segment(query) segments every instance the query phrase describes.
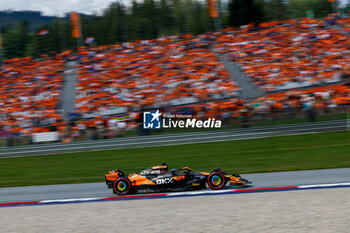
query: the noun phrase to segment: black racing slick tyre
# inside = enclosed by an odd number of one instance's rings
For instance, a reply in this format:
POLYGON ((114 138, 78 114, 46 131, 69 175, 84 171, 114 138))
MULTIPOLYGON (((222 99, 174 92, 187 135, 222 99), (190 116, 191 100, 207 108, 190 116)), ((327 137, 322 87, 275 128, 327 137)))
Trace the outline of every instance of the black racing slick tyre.
POLYGON ((207 179, 207 182, 209 187, 214 190, 222 189, 225 185, 226 183, 226 179, 224 175, 220 172, 215 171, 211 173, 210 173, 207 179))
POLYGON ((122 177, 115 180, 115 182, 113 184, 113 188, 114 192, 118 194, 119 195, 126 195, 130 193, 131 191, 132 186, 130 180, 124 177, 122 177))

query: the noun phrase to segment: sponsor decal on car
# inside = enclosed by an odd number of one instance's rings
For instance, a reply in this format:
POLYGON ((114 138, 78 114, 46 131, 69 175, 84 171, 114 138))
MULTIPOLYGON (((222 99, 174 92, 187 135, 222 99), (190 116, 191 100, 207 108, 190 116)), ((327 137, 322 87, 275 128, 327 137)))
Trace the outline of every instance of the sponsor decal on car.
POLYGON ((158 170, 144 170, 146 171, 141 171, 140 173, 141 175, 156 174, 160 174, 164 173, 164 171, 158 170))
POLYGON ((168 184, 173 183, 173 178, 160 178, 162 179, 157 179, 156 182, 156 184, 168 184))

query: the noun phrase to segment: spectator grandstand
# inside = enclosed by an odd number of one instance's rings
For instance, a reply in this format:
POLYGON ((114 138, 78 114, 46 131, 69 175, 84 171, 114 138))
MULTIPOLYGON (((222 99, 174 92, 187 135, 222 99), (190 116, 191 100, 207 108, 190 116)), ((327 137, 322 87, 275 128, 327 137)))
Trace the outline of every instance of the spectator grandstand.
POLYGON ((77 53, 66 53, 62 56, 52 57, 44 57, 36 61, 29 58, 18 58, 5 61, 0 70, 0 118, 1 124, 0 137, 19 137, 29 144, 31 133, 53 131, 59 131, 61 140, 67 142, 72 140, 88 138, 94 139, 121 136, 128 130, 139 127, 141 110, 161 108, 163 113, 178 113, 190 115, 203 119, 212 118, 221 119, 225 126, 234 122, 246 127, 248 120, 262 120, 301 116, 307 114, 312 121, 317 111, 327 113, 339 109, 344 110, 350 103, 349 71, 350 65, 349 35, 350 17, 340 19, 329 17, 321 20, 307 19, 265 23, 256 28, 249 25, 237 29, 229 28, 220 33, 212 33, 196 36, 188 35, 163 37, 156 39, 97 47, 93 46, 80 48, 77 53), (61 88, 64 81, 63 71, 66 60, 76 61, 78 70, 76 92, 75 111, 67 122, 63 120, 60 103, 61 88), (254 84, 265 91, 266 95, 255 99, 238 99, 240 89, 218 58, 217 53, 239 64, 246 75, 253 80, 254 84))
POLYGON ((340 20, 339 24, 332 20, 328 19, 316 20, 312 19, 302 19, 301 21, 291 20, 280 22, 261 23, 260 28, 252 28, 248 25, 240 30, 227 29, 225 33, 217 36, 215 48, 219 53, 226 54, 233 61, 239 63, 246 74, 251 77, 257 86, 262 88, 266 91, 277 91, 286 90, 294 88, 307 87, 323 84, 337 83, 341 81, 340 75, 349 67, 350 54, 349 49, 349 36, 344 32, 349 32, 349 19, 340 20), (331 27, 335 23, 337 27, 331 27))
POLYGON ((182 37, 173 36, 151 40, 114 46, 111 50, 90 51, 87 56, 81 58, 79 81, 76 105, 78 113, 87 114, 97 111, 102 112, 113 108, 128 107, 139 105, 154 108, 166 107, 199 102, 224 99, 236 97, 239 89, 217 58, 209 49, 209 42, 205 36, 195 37, 190 36, 182 37))
POLYGON ((54 58, 44 57, 39 61, 34 61, 30 58, 17 58, 5 61, 1 67, 0 76, 0 116, 2 136, 29 136, 34 132, 43 132, 51 130, 61 121, 60 106, 60 91, 63 80, 62 72, 64 68, 64 61, 58 57, 54 58))

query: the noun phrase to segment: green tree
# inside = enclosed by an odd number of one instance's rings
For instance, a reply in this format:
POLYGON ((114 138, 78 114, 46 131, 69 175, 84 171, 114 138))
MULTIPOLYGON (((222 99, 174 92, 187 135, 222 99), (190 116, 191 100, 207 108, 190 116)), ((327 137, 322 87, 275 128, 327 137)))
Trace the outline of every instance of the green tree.
POLYGON ((4 52, 5 58, 23 57, 25 54, 26 48, 28 43, 30 39, 28 35, 28 29, 29 23, 26 21, 22 21, 17 27, 11 30, 9 30, 5 33, 3 35, 4 52))
POLYGON ((27 44, 28 44, 30 38, 29 37, 28 32, 29 26, 29 22, 25 20, 21 22, 18 28, 18 48, 20 56, 24 56, 27 44))
POLYGON ((264 14, 262 8, 262 3, 261 1, 253 0, 232 0, 229 2, 228 11, 229 11, 228 16, 228 22, 230 26, 236 26, 245 25, 251 23, 259 23, 263 21, 264 19, 264 14))
POLYGON ((38 57, 39 55, 39 51, 38 51, 36 39, 35 34, 30 34, 29 39, 29 41, 26 47, 25 54, 25 56, 38 57))
POLYGON ((266 21, 277 21, 284 20, 288 18, 287 7, 287 1, 283 0, 271 0, 263 3, 263 9, 266 21))
POLYGON ((176 33, 179 33, 184 34, 188 33, 188 16, 184 10, 186 6, 184 2, 180 0, 172 0, 173 9, 174 13, 176 33))
POLYGON ((159 20, 160 30, 159 34, 161 35, 165 35, 174 34, 174 30, 175 30, 174 26, 175 20, 172 13, 173 13, 170 7, 170 5, 168 1, 166 0, 162 0, 160 1, 159 12, 159 20))
POLYGON ((49 27, 49 34, 47 39, 49 40, 49 45, 51 46, 50 51, 51 52, 60 52, 63 50, 62 46, 63 46, 61 41, 62 41, 63 37, 62 39, 61 33, 62 33, 60 21, 57 18, 49 27))
POLYGON ((288 3, 288 9, 292 18, 299 18, 306 17, 306 11, 309 10, 313 10, 314 14, 316 18, 320 18, 332 13, 332 3, 327 0, 290 0, 288 3))
POLYGON ((35 35, 36 47, 38 51, 38 54, 51 54, 49 53, 53 51, 53 43, 51 39, 50 32, 51 34, 50 30, 49 25, 43 25, 38 28, 36 33, 35 35), (49 34, 45 35, 38 35, 39 32, 44 29, 45 29, 49 30, 49 34))
POLYGON ((105 14, 102 18, 103 23, 102 24, 103 30, 105 33, 106 38, 107 36, 107 43, 110 44, 118 42, 122 42, 126 40, 127 36, 126 35, 126 26, 125 28, 126 22, 125 18, 126 16, 124 6, 118 2, 113 2, 110 6, 105 12, 105 14))

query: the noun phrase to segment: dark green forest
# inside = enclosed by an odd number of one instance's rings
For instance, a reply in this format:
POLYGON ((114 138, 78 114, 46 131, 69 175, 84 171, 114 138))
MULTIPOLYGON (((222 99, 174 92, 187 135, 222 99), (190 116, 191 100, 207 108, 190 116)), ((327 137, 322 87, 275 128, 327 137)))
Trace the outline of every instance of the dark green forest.
MULTIPOLYGON (((100 15, 80 15, 83 38, 94 37, 96 45, 103 45, 143 39, 150 39, 165 35, 186 34, 199 34, 215 30, 213 20, 209 16, 207 2, 198 0, 145 0, 141 2, 133 0, 129 7, 118 2, 114 2, 100 15)), ((57 53, 69 49, 76 49, 77 44, 75 38, 71 38, 71 31, 69 17, 52 17, 40 19, 35 14, 30 17, 17 17, 17 21, 10 18, 3 11, 0 15, 4 53, 5 58, 29 56, 37 57, 43 54, 57 53), (43 29, 49 29, 49 34, 40 36, 36 33, 43 29)), ((256 23, 294 18, 306 17, 306 10, 313 10, 315 17, 323 17, 332 12, 336 7, 326 0, 245 0, 231 0, 225 3, 218 2, 221 19, 222 27, 245 25, 249 23, 256 23)))

